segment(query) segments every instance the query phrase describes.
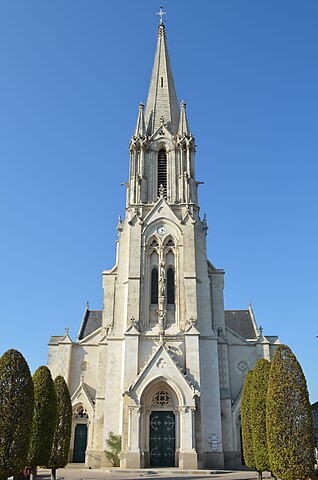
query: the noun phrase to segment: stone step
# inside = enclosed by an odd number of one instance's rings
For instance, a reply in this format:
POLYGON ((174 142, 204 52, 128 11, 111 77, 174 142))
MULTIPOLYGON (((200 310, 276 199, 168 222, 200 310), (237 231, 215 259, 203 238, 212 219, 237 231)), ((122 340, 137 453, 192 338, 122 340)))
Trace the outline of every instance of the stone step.
POLYGON ((85 463, 68 463, 65 468, 74 468, 87 469, 90 468, 86 466, 85 463))
POLYGON ((177 467, 171 468, 167 468, 133 469, 111 468, 104 467, 102 470, 108 473, 115 474, 115 473, 130 474, 135 474, 154 475, 152 474, 161 475, 163 474, 168 475, 178 475, 182 476, 191 475, 203 475, 228 474, 234 472, 231 470, 213 470, 209 469, 191 470, 182 470, 177 467))

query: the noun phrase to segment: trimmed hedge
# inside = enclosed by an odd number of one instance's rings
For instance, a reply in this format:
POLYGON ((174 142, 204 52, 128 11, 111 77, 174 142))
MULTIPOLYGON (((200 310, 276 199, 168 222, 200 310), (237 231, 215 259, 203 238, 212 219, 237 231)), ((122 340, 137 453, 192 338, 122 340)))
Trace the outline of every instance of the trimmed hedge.
POLYGON ((255 464, 253 444, 252 428, 251 417, 251 393, 253 374, 253 370, 249 370, 247 374, 244 382, 242 394, 240 411, 241 413, 242 439, 243 454, 244 460, 246 465, 251 468, 255 468, 255 464))
POLYGON ((56 414, 57 410, 55 390, 50 371, 47 366, 40 366, 33 375, 34 393, 34 410, 30 444, 27 462, 28 466, 35 467, 44 465, 49 461, 51 453, 56 423, 56 414))
POLYGON ((306 382, 302 369, 291 349, 285 345, 280 345, 276 348, 273 358, 270 371, 267 398, 267 412, 266 423, 269 458, 272 471, 276 477, 285 480, 305 480, 313 474, 314 460, 314 443, 312 414, 308 394, 306 382))
POLYGON ((265 359, 260 359, 257 362, 253 370, 253 377, 252 375, 250 402, 251 416, 251 423, 253 447, 255 467, 259 472, 266 471, 270 471, 270 467, 268 454, 266 430, 266 402, 270 365, 271 365, 269 361, 265 359))
POLYGON ((49 461, 47 462, 46 467, 51 469, 55 477, 55 469, 65 467, 68 461, 68 457, 70 444, 72 417, 72 410, 70 396, 68 388, 64 379, 62 376, 57 376, 54 381, 55 392, 57 405, 57 412, 55 429, 52 449, 49 461))
POLYGON ((34 392, 32 379, 28 365, 21 353, 16 350, 12 349, 4 353, 0 360, 0 478, 6 478, 17 474, 25 467, 28 453, 34 405, 34 392))

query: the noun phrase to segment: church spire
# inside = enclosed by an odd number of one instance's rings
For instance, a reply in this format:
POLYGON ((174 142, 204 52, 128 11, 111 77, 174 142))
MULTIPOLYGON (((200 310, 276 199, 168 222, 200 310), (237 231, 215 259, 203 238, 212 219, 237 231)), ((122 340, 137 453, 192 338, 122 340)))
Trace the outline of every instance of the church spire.
POLYGON ((167 46, 165 27, 161 15, 161 20, 159 25, 158 32, 157 46, 154 61, 150 83, 146 107, 146 127, 148 135, 153 134, 160 125, 160 118, 163 117, 164 124, 172 134, 176 134, 178 129, 179 119, 179 108, 175 86, 167 46))

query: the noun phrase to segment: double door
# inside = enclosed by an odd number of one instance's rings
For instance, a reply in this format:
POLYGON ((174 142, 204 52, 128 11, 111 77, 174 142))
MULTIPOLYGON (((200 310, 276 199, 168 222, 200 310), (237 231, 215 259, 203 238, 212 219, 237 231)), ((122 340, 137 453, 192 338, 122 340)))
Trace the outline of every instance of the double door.
POLYGON ((175 414, 171 411, 153 411, 150 416, 150 437, 149 441, 150 451, 150 465, 153 467, 171 467, 175 466, 175 414))

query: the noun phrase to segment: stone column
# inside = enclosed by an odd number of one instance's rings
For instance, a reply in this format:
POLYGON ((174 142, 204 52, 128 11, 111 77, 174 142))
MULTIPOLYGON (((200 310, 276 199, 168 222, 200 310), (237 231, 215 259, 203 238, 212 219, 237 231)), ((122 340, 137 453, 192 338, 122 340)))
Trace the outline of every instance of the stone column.
POLYGON ((192 438, 192 449, 194 450, 196 448, 195 441, 195 407, 190 407, 191 414, 191 418, 192 438))
POLYGON ((125 468, 138 469, 141 467, 140 460, 140 450, 139 446, 140 430, 140 412, 141 410, 139 406, 128 406, 128 435, 127 450, 121 454, 121 460, 120 464, 121 468, 125 468))
POLYGON ((179 464, 179 468, 184 469, 197 469, 197 454, 193 444, 194 433, 193 408, 184 406, 178 408, 180 416, 180 441, 179 464))

